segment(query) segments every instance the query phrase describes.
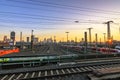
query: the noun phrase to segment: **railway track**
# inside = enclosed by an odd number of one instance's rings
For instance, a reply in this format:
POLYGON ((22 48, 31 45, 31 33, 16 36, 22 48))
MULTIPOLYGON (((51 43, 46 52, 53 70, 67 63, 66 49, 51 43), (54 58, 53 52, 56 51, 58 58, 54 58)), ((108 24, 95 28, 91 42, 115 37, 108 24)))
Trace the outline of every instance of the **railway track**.
POLYGON ((116 62, 118 61, 109 63, 105 62, 102 62, 105 64, 97 64, 85 65, 85 64, 81 66, 82 65, 78 66, 80 65, 75 65, 69 66, 69 67, 65 65, 59 68, 56 68, 54 65, 54 68, 44 69, 39 70, 35 69, 31 71, 21 72, 7 73, 1 73, 0 76, 0 80, 24 80, 35 79, 33 80, 39 79, 37 80, 41 79, 39 80, 43 79, 48 80, 55 77, 62 76, 70 75, 74 74, 78 74, 89 73, 93 71, 93 70, 100 69, 108 68, 113 67, 118 67, 120 66, 120 62, 116 62))

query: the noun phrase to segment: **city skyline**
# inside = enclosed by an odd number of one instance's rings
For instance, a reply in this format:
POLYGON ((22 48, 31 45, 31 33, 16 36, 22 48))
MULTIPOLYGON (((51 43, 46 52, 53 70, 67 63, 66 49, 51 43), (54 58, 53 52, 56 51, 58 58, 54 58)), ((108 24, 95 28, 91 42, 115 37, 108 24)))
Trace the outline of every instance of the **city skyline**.
POLYGON ((103 33, 107 33, 107 25, 103 23, 113 20, 111 21, 115 22, 110 24, 111 28, 111 36, 113 36, 113 39, 116 40, 120 40, 119 36, 120 32, 119 28, 120 26, 119 20, 120 22, 119 15, 120 14, 119 10, 120 4, 119 6, 120 1, 118 0, 111 0, 107 1, 101 0, 102 1, 96 0, 91 0, 93 1, 87 0, 75 0, 77 1, 72 0, 68 0, 64 1, 65 0, 60 1, 54 0, 49 1, 49 0, 44 1, 42 0, 34 0, 36 1, 28 0, 5 0, 0 2, 0 27, 2 31, 0 32, 1 40, 3 39, 4 35, 10 36, 10 32, 13 31, 17 32, 16 33, 16 40, 19 41, 20 39, 20 32, 23 32, 23 39, 26 40, 26 37, 30 37, 31 35, 31 30, 34 30, 34 35, 38 37, 39 37, 40 40, 43 40, 44 38, 48 38, 56 36, 57 41, 63 40, 66 41, 66 33, 64 32, 69 32, 69 40, 73 39, 74 41, 76 36, 80 41, 83 37, 84 39, 84 33, 86 30, 88 34, 88 32, 87 28, 93 27, 92 28, 92 41, 96 40, 95 39, 95 35, 97 32, 98 36, 98 39, 102 38, 102 41, 104 41, 104 37, 103 33), (78 21, 77 23, 75 22, 78 21))

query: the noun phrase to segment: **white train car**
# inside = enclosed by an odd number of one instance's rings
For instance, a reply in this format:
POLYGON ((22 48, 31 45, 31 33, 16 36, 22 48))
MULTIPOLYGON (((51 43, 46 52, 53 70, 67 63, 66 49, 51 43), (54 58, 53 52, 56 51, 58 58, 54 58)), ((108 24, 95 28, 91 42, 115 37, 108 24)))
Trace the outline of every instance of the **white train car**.
POLYGON ((115 46, 115 50, 116 49, 119 54, 120 52, 120 46, 115 46))

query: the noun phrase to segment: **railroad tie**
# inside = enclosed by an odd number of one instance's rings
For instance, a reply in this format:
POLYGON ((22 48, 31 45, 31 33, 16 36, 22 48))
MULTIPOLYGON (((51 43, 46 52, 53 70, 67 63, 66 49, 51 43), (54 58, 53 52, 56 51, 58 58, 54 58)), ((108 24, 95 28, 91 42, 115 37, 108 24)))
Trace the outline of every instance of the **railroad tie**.
POLYGON ((5 75, 1 80, 5 80, 8 76, 9 75, 5 75))
POLYGON ((59 71, 57 69, 56 71, 57 75, 59 75, 59 71))
POLYGON ((71 68, 71 70, 75 73, 76 73, 75 69, 71 68))
POLYGON ((95 69, 99 69, 95 66, 91 66, 95 69))
POLYGON ((86 70, 90 71, 93 70, 88 67, 85 67, 86 70))
POLYGON ((76 68, 77 71, 82 72, 79 68, 76 68))
POLYGON ((23 74, 21 72, 16 79, 19 79, 23 74))
POLYGON ((103 68, 105 68, 105 66, 103 65, 99 65, 103 68))
POLYGON ((95 70, 93 67, 89 66, 90 69, 95 70))
POLYGON ((85 68, 81 67, 80 69, 83 71, 87 71, 85 68))
POLYGON ((101 66, 104 68, 106 68, 106 66, 104 65, 101 66))
POLYGON ((103 67, 100 66, 96 66, 100 69, 103 67))
POLYGON ((41 70, 38 74, 38 77, 41 77, 41 70))
POLYGON ((45 76, 47 76, 47 71, 45 71, 45 76))
POLYGON ((65 73, 65 71, 63 69, 61 70, 64 75, 65 73))
POLYGON ((7 80, 14 80, 12 78, 16 75, 14 74, 7 80))
POLYGON ((72 72, 68 69, 66 69, 68 73, 70 73, 72 72))
POLYGON ((33 72, 31 78, 33 78, 35 74, 35 72, 33 72))
POLYGON ((55 75, 53 74, 53 70, 49 71, 51 72, 51 75, 55 75))
POLYGON ((30 73, 26 73, 24 77, 25 80, 29 74, 30 73))

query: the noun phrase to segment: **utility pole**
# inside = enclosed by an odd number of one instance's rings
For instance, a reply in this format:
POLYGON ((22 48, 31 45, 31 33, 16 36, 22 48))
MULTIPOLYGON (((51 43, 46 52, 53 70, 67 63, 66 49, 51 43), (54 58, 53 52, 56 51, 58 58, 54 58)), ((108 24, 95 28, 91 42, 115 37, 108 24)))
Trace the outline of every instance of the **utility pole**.
POLYGON ((103 33, 104 37, 104 44, 106 48, 106 33, 103 33))
POLYGON ((98 36, 96 32, 95 37, 96 45, 98 41, 98 36))
POLYGON ((22 32, 20 32, 20 41, 21 45, 20 48, 23 49, 23 45, 22 38, 22 32))
POLYGON ((104 43, 106 43, 106 33, 103 33, 104 37, 104 43))
POLYGON ((100 39, 100 46, 101 44, 101 37, 100 39))
POLYGON ((96 46, 96 53, 97 53, 98 41, 98 37, 96 32, 95 36, 95 40, 96 44, 95 48, 96 46))
POLYGON ((113 23, 113 21, 109 21, 104 23, 107 24, 107 40, 110 40, 111 38, 110 25, 110 23, 113 23))
POLYGON ((20 42, 22 42, 22 32, 20 32, 20 42))
POLYGON ((109 49, 108 54, 110 52, 110 48, 111 38, 110 25, 110 23, 113 23, 113 21, 109 21, 104 23, 107 24, 107 35, 108 47, 109 49))
POLYGON ((35 30, 32 30, 31 33, 31 49, 33 52, 33 31, 35 30))
POLYGON ((66 32, 67 36, 67 44, 68 42, 68 36, 69 32, 66 32))
POLYGON ((85 46, 84 49, 84 53, 87 53, 87 32, 84 32, 84 40, 85 38, 84 42, 85 46))
MULTIPOLYGON (((67 45, 68 43, 68 36, 69 32, 65 32, 67 35, 67 45)), ((67 55, 68 53, 68 45, 67 47, 67 55)))
POLYGON ((56 36, 54 36, 54 44, 56 41, 56 36))
POLYGON ((92 28, 87 28, 89 31, 89 42, 91 46, 91 29, 94 29, 92 28))

